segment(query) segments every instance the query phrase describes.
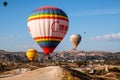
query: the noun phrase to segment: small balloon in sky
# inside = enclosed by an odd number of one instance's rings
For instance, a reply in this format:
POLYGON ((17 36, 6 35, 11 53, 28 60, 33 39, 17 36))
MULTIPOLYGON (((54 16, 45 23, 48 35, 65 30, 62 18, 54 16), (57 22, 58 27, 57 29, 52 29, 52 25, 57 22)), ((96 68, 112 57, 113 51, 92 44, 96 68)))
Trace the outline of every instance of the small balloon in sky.
POLYGON ((5 1, 4 0, 3 5, 6 7, 8 3, 5 1))
POLYGON ((80 34, 74 34, 70 36, 70 40, 72 43, 75 50, 79 44, 81 40, 81 38, 80 34))
POLYGON ((83 33, 86 34, 86 32, 83 33))

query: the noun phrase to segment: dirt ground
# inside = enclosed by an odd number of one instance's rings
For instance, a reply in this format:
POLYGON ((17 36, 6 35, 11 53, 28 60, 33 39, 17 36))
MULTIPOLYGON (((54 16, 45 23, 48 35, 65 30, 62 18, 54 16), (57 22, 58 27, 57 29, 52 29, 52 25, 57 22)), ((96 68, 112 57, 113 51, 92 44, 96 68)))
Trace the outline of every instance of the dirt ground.
POLYGON ((63 72, 62 70, 63 69, 58 66, 48 66, 50 67, 41 68, 31 71, 26 72, 18 75, 11 75, 11 77, 6 77, 2 76, 1 75, 0 80, 62 80, 63 75, 62 71, 63 72))

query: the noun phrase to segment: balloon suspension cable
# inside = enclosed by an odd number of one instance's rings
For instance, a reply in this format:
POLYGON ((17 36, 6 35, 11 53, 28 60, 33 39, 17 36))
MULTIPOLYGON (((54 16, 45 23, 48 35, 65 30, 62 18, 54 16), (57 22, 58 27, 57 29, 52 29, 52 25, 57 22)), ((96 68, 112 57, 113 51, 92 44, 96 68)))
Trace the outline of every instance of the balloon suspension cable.
POLYGON ((30 62, 31 66, 33 64, 33 60, 31 60, 30 62))
POLYGON ((52 58, 48 55, 46 55, 46 59, 49 60, 52 58))
POLYGON ((74 48, 72 49, 75 51, 78 49, 74 48))
POLYGON ((45 58, 45 63, 47 67, 49 63, 51 58, 49 55, 46 55, 45 58))

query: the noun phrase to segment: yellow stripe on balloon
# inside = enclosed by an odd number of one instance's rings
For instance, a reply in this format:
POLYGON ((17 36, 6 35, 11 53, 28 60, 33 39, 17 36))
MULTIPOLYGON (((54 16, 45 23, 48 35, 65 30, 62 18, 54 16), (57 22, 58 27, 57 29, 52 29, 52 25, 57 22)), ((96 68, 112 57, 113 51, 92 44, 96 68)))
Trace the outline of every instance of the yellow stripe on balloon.
POLYGON ((56 14, 40 14, 36 15, 33 15, 28 18, 29 20, 29 18, 42 17, 46 16, 47 18, 47 16, 50 17, 61 17, 67 19, 69 19, 65 16, 64 16, 56 14))
POLYGON ((67 17, 59 15, 55 15, 54 13, 54 15, 50 14, 45 14, 41 15, 33 15, 28 18, 28 21, 32 19, 36 18, 49 17, 59 17, 57 18, 69 19, 67 17))
POLYGON ((61 39, 35 39, 36 42, 43 41, 50 41, 48 40, 52 41, 50 40, 55 41, 61 41, 61 39))

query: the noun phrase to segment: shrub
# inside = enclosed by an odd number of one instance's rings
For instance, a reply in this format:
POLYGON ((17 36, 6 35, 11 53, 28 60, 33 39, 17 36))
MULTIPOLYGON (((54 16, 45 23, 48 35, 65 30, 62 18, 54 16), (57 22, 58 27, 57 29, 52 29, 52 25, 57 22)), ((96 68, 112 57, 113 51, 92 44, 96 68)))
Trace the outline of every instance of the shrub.
POLYGON ((115 67, 114 68, 110 68, 109 71, 112 72, 120 72, 119 68, 115 67))

